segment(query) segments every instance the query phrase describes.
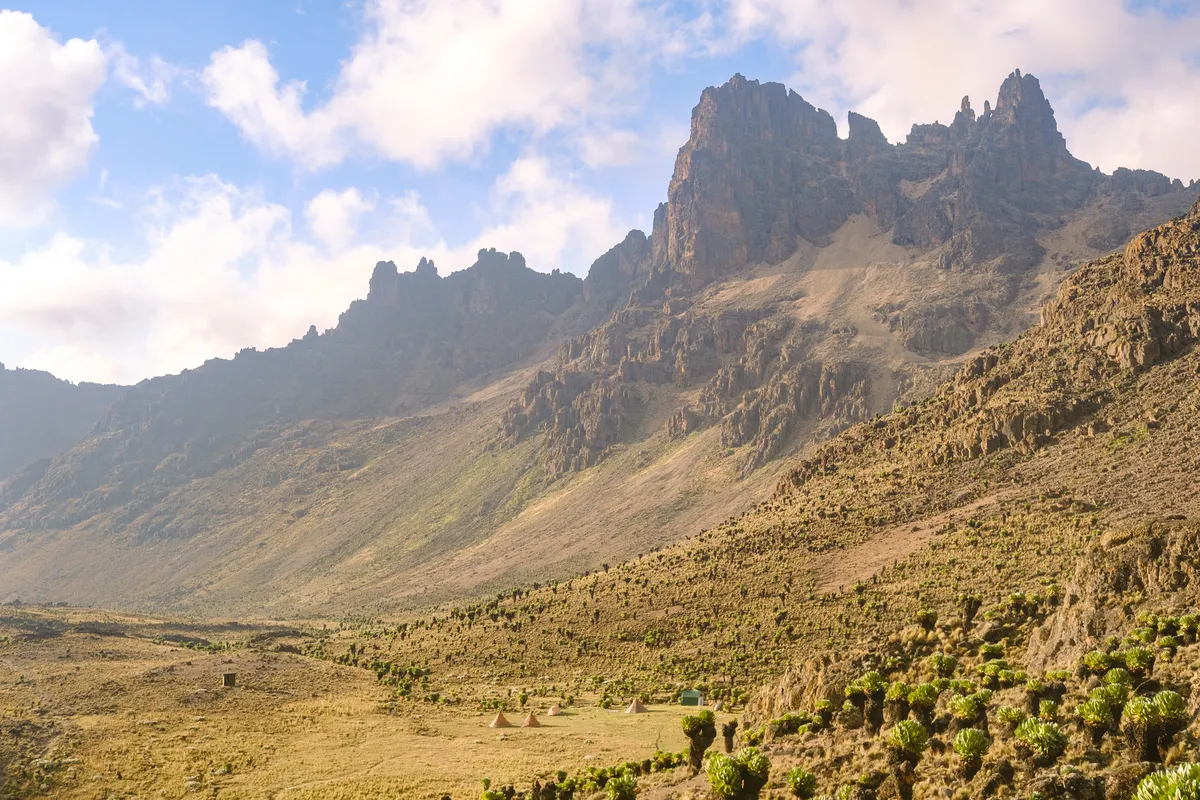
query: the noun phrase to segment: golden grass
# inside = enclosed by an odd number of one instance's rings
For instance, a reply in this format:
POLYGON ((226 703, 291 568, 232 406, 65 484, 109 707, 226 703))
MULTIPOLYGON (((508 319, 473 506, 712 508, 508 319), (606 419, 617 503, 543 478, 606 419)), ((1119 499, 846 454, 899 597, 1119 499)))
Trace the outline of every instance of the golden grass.
MULTIPOLYGON (((485 775, 498 784, 528 781, 534 776, 649 758, 656 748, 678 751, 686 746, 679 721, 686 709, 655 705, 648 714, 630 715, 597 707, 592 696, 560 717, 546 717, 546 708, 558 698, 530 698, 529 707, 538 711, 542 728, 489 729, 493 710, 402 703, 397 713, 384 710, 390 694, 366 671, 296 655, 241 647, 211 655, 142 638, 162 631, 124 621, 130 636, 98 636, 72 631, 36 640, 9 623, 2 630, 11 640, 0 648, 0 737, 12 748, 11 730, 20 730, 50 748, 35 755, 58 764, 33 782, 13 774, 9 789, 64 798, 111 796, 185 797, 198 791, 226 798, 331 798, 473 796, 485 775), (221 672, 238 672, 237 688, 220 689, 221 672)), ((20 617, 67 622, 67 612, 45 611, 20 617)), ((514 698, 507 717, 518 726, 524 717, 514 698)), ((234 638, 245 643, 260 630, 243 627, 234 638)), ((187 626, 170 626, 172 633, 188 633, 187 626)), ((199 628, 189 635, 212 634, 199 628)))

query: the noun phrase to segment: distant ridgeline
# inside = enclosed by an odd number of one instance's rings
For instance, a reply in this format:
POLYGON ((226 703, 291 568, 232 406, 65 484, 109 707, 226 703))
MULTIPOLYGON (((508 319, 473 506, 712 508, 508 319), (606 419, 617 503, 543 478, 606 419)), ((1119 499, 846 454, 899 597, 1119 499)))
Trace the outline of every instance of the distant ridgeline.
MULTIPOLYGON (((0 600, 17 595, 202 612, 331 613, 371 605, 417 604, 580 571, 677 540, 760 501, 782 473, 781 456, 804 455, 851 426, 929 396, 975 349, 1011 339, 1037 321, 1039 310, 1073 270, 1122 246, 1131 235, 1187 211, 1198 188, 1143 169, 1104 174, 1071 156, 1036 77, 1013 72, 979 115, 965 99, 950 124, 915 125, 904 143, 890 144, 873 120, 851 113, 845 141, 832 117, 781 85, 735 78, 703 92, 649 235, 635 230, 593 263, 586 278, 531 270, 520 254, 481 250, 471 267, 442 276, 428 259, 404 273, 390 260, 376 264, 365 299, 353 302, 330 331, 311 330, 285 347, 253 351, 129 388, 74 386, 34 373, 0 371, 0 540, 0 600), (115 580, 117 566, 143 576, 137 583, 115 580), (593 479, 555 494, 582 473, 593 479)), ((946 442, 938 457, 1038 436, 1039 412, 946 442)))

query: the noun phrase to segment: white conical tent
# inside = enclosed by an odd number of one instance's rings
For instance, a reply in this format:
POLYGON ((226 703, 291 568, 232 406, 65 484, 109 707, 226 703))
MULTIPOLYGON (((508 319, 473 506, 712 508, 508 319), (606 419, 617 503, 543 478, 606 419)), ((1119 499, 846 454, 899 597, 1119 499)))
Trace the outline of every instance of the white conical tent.
POLYGON ((634 714, 647 713, 647 708, 642 703, 639 698, 635 698, 627 708, 625 711, 626 714, 634 714))
POLYGON ((550 707, 546 715, 553 717, 563 715, 562 709, 556 704, 550 707))
POLYGON ((522 727, 537 728, 542 726, 532 711, 527 716, 522 724, 522 727))
POLYGON ((492 728, 508 728, 513 726, 505 717, 502 711, 500 711, 489 725, 492 728))

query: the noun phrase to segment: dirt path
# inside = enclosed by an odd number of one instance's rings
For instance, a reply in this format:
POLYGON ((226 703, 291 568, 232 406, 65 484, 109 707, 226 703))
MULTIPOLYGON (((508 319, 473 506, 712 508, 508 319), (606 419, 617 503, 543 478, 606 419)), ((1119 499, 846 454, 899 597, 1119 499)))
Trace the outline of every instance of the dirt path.
POLYGON ((825 562, 817 567, 815 571, 826 576, 816 589, 818 593, 835 592, 870 578, 883 569, 921 549, 936 536, 936 532, 952 518, 963 518, 983 509, 996 505, 1008 496, 1008 492, 991 495, 940 514, 908 522, 886 530, 869 540, 831 555, 825 562))

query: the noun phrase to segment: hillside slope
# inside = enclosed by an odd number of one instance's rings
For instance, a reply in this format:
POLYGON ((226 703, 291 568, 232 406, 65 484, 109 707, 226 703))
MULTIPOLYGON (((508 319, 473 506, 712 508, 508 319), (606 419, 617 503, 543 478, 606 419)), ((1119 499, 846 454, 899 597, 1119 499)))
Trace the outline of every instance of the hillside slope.
MULTIPOLYGON (((1124 250, 1088 264, 1066 281, 1034 327, 1014 341, 978 354, 922 401, 853 426, 792 467, 770 499, 704 533, 637 558, 550 583, 509 588, 482 602, 458 602, 387 620, 361 613, 338 622, 296 626, 162 620, 83 609, 8 609, 1 619, 0 759, 18 796, 55 791, 69 797, 168 788, 244 795, 476 797, 485 775, 506 797, 592 798, 617 774, 636 773, 640 798, 756 798, 755 784, 787 796, 789 769, 806 769, 807 793, 868 800, 998 797, 1128 800, 1147 773, 1200 759, 1198 623, 1200 504, 1191 488, 1200 448, 1200 208, 1136 237, 1124 250), (709 732, 708 769, 694 776, 682 747, 679 692, 687 686, 725 703, 709 732), (708 776, 732 767, 716 755, 726 730, 732 746, 757 745, 767 759, 748 793, 710 792, 708 776), (498 708, 517 721, 528 707, 543 716, 544 729, 488 730, 498 708), (654 713, 634 716, 617 711, 633 697, 650 703, 654 713), (218 688, 218 674, 236 669, 238 689, 218 688), (563 718, 542 715, 550 703, 566 708, 563 718)), ((1184 791, 1138 796, 1191 797, 1200 780, 1193 774, 1184 791)))
POLYGON ((0 363, 0 482, 4 480, 23 467, 54 456, 77 443, 101 417, 106 409, 120 397, 125 387, 89 383, 73 384, 37 370, 9 369, 0 363))
MULTIPOLYGON (((336 654, 352 641, 388 660, 429 664, 433 689, 476 680, 602 674, 627 693, 668 693, 680 684, 705 683, 715 691, 748 690, 790 668, 804 676, 763 695, 757 713, 772 715, 788 704, 815 699, 828 674, 860 661, 927 608, 951 609, 964 592, 997 604, 1013 592, 1059 596, 1074 583, 1079 556, 1127 542, 1151 542, 1176 528, 1195 530, 1200 501, 1189 489, 1200 455, 1200 202, 1189 215, 1137 236, 1124 251, 1089 264, 1067 281, 1033 330, 972 360, 927 399, 849 429, 786 474, 771 499, 696 537, 637 559, 547 586, 509 591, 479 605, 463 605, 399 626, 399 638, 372 628, 338 634, 326 648, 336 654), (812 659, 825 650, 839 658, 812 659)), ((1037 669, 1069 665, 1093 641, 1128 623, 1128 612, 1091 589, 1076 589, 1064 623, 1037 641, 1030 654, 1037 669)), ((1132 606, 1169 594, 1179 568, 1164 565, 1121 591, 1143 591, 1132 606)), ((1170 558, 1189 562, 1186 548, 1170 558)))
POLYGON ((781 85, 735 79, 704 92, 650 236, 635 232, 595 262, 586 279, 534 273, 519 256, 483 251, 473 267, 440 279, 427 261, 409 274, 384 261, 376 269, 367 299, 353 304, 332 331, 138 385, 83 442, 0 496, 0 596, 217 613, 288 615, 424 604, 524 581, 544 580, 626 558, 714 524, 769 494, 788 454, 803 453, 847 427, 926 395, 973 351, 1025 329, 1071 268, 1116 246, 1132 230, 1160 222, 1190 205, 1197 189, 1154 173, 1125 170, 1106 176, 1070 156, 1036 79, 1015 72, 978 117, 965 100, 952 125, 918 125, 901 146, 887 143, 871 120, 852 115, 848 140, 839 139, 833 119, 781 85))

